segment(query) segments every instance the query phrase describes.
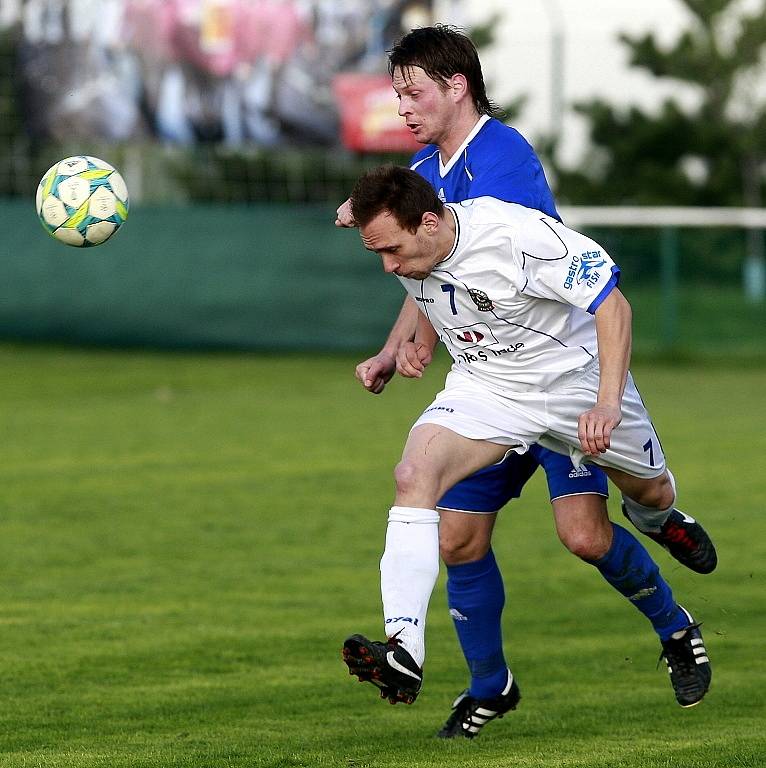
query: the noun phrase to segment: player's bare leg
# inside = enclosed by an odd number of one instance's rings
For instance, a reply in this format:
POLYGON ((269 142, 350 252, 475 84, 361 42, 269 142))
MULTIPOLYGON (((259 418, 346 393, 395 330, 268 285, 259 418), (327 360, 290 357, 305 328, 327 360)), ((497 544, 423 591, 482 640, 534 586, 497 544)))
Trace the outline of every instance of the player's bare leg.
POLYGON ((413 428, 404 448, 402 459, 394 470, 396 485, 395 505, 434 509, 437 501, 446 490, 463 478, 488 465, 500 461, 509 450, 508 446, 464 437, 438 424, 426 423, 413 428))
POLYGON ((492 534, 498 513, 478 514, 439 509, 440 519, 439 538, 441 558, 447 566, 458 565, 479 560, 487 554, 490 548, 492 534))
POLYGON ((594 494, 584 494, 554 498, 552 504, 556 531, 562 543, 572 554, 587 561, 594 561, 604 556, 608 551, 612 543, 613 534, 605 499, 601 496, 594 494))

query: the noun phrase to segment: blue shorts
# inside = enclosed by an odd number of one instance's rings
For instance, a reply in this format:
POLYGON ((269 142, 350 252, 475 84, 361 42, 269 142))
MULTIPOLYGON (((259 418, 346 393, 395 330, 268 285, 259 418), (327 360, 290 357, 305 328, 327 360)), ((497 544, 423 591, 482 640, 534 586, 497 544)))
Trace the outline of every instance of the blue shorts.
POLYGON ((593 464, 585 465, 576 470, 569 457, 538 446, 534 444, 526 454, 512 452, 500 463, 485 468, 464 479, 448 490, 438 502, 437 507, 445 509, 478 513, 491 513, 499 511, 509 501, 520 496, 522 488, 538 467, 542 466, 546 474, 551 500, 567 495, 592 494, 608 497, 607 478, 603 470, 593 464))

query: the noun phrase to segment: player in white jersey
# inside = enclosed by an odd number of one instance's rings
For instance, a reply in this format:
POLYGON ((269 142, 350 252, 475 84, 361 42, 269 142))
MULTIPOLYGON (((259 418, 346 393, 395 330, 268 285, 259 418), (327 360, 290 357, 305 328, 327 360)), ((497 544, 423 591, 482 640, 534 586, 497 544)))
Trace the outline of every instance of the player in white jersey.
MULTIPOLYGON (((524 485, 539 465, 546 473, 557 532, 567 548, 599 571, 600 575, 649 619, 663 643, 688 622, 650 555, 632 533, 610 521, 604 500, 607 494, 606 475, 593 464, 575 469, 568 457, 535 446, 524 455, 511 454, 500 464, 485 468, 450 488, 438 502, 440 551, 447 568, 447 592, 450 612, 471 675, 470 688, 456 700, 453 711, 438 736, 473 738, 487 721, 515 707, 521 695, 503 656, 501 624, 504 596, 502 577, 490 545, 496 514, 508 501, 519 496, 524 485), (483 713, 477 724, 475 712, 483 713)), ((433 186, 442 201, 454 202, 485 195, 539 209, 559 219, 541 164, 530 145, 518 132, 491 116, 495 109, 486 94, 478 54, 470 40, 454 28, 438 25, 417 29, 404 36, 389 54, 389 67, 400 104, 399 113, 424 148, 413 157, 411 166, 433 186)), ((436 339, 428 322, 420 323, 418 345, 411 342, 419 314, 415 302, 408 299, 381 352, 357 366, 357 377, 370 392, 380 393, 397 366, 401 374, 419 376, 424 366, 423 349, 428 360, 436 339), (428 345, 422 344, 425 327, 432 332, 428 345)), ((668 549, 674 557, 696 571, 709 572, 715 565, 715 552, 703 528, 692 519, 675 512, 648 534, 668 549)), ((352 654, 345 657, 353 673, 371 679, 369 669, 352 654)), ((339 208, 337 225, 354 225, 348 203, 339 208)), ((394 617, 386 616, 386 627, 394 617)))
MULTIPOLYGON (((675 486, 654 428, 628 372, 632 311, 617 287, 619 270, 601 246, 539 211, 485 197, 445 207, 425 180, 408 168, 384 167, 363 175, 352 193, 352 207, 365 247, 380 254, 385 271, 397 275, 411 297, 419 301, 454 359, 445 387, 413 426, 396 472, 396 499, 390 512, 385 551, 381 565, 384 614, 392 618, 388 630, 393 639, 383 647, 372 647, 361 635, 347 640, 347 652, 378 674, 372 678, 390 699, 413 701, 421 685, 426 611, 438 570, 437 502, 445 490, 472 472, 503 459, 509 451, 524 454, 535 442, 571 456, 577 467, 584 461, 600 464, 623 493, 625 503, 644 513, 666 515, 675 507, 675 486)), ((684 707, 699 703, 707 690, 712 675, 699 628, 687 613, 687 624, 663 644, 677 698, 684 707)))

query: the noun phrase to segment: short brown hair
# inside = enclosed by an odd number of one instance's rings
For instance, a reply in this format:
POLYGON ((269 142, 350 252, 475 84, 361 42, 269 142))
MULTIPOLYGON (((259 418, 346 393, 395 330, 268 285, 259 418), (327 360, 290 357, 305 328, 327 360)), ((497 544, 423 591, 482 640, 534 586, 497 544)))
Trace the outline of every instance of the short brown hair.
POLYGON ((351 195, 351 211, 357 226, 364 226, 385 211, 390 212, 402 228, 414 234, 421 224, 423 213, 432 212, 442 217, 444 206, 432 187, 423 177, 408 168, 392 165, 385 165, 371 170, 362 175, 356 183, 351 195))

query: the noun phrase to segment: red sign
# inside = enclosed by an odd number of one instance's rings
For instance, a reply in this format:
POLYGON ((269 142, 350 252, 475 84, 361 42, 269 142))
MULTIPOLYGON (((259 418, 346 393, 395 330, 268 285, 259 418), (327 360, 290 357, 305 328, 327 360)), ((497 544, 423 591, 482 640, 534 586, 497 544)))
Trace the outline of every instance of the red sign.
POLYGON ((413 152, 421 147, 406 126, 403 118, 398 115, 398 103, 389 75, 376 75, 357 73, 342 73, 334 78, 333 87, 341 120, 341 137, 343 145, 350 150, 360 152, 413 152))

